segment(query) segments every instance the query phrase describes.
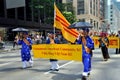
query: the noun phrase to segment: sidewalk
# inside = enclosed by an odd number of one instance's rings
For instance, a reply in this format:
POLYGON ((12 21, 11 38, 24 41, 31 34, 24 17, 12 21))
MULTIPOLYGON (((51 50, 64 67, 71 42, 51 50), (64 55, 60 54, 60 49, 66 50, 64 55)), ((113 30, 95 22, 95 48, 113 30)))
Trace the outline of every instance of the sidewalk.
POLYGON ((14 50, 17 50, 21 48, 21 45, 15 46, 15 48, 13 48, 13 46, 12 42, 6 42, 4 45, 5 48, 1 49, 0 50, 0 54, 2 52, 6 52, 14 50))

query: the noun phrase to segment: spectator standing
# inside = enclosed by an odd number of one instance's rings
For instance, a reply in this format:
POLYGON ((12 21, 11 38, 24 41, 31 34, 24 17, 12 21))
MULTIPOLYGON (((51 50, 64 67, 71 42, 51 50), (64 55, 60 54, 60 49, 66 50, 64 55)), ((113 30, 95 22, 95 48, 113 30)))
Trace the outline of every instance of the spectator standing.
POLYGON ((110 57, 108 52, 109 40, 106 35, 105 33, 102 33, 100 38, 98 39, 99 43, 99 49, 100 47, 102 52, 103 58, 104 59, 102 60, 107 61, 110 57))

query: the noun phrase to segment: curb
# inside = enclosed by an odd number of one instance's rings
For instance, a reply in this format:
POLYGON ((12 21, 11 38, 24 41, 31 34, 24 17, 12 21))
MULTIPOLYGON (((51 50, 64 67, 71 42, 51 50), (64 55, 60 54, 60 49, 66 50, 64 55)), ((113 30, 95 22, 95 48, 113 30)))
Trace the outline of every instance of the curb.
POLYGON ((2 49, 1 48, 0 53, 3 52, 8 52, 18 50, 20 50, 20 48, 16 49, 2 49))

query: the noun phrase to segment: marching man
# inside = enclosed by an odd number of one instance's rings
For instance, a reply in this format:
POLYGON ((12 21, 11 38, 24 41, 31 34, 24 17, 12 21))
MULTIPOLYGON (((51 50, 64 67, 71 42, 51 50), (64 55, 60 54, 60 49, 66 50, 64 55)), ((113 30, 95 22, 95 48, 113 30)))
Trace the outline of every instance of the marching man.
MULTIPOLYGON (((59 42, 60 41, 56 38, 53 37, 55 37, 53 33, 49 33, 51 34, 48 34, 48 37, 46 41, 47 44, 58 44, 59 42)), ((58 60, 56 59, 50 59, 51 65, 51 66, 50 70, 56 71, 60 71, 59 70, 58 60)))
POLYGON ((27 64, 28 62, 29 64, 29 66, 32 67, 33 66, 33 62, 31 57, 30 50, 31 50, 30 47, 32 45, 32 41, 31 38, 28 37, 28 33, 26 32, 22 32, 24 33, 20 36, 19 37, 17 40, 17 42, 20 46, 20 43, 22 45, 21 52, 22 66, 23 70, 24 69, 28 67, 27 64))
POLYGON ((83 28, 81 33, 80 31, 80 35, 78 39, 77 40, 77 44, 82 44, 82 60, 84 69, 82 75, 82 80, 86 80, 86 78, 90 75, 91 67, 91 60, 92 54, 91 56, 92 52, 93 48, 94 50, 94 42, 93 41, 88 34, 89 33, 89 29, 88 28, 83 28))

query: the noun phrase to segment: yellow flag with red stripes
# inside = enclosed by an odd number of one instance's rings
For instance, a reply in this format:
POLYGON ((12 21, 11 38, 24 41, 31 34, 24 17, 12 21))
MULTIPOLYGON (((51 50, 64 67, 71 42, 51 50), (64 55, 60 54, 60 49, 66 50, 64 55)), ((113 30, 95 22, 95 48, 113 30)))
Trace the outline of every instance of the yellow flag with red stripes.
POLYGON ((64 17, 55 4, 54 5, 54 27, 55 27, 61 30, 63 37, 67 40, 73 43, 75 42, 76 38, 77 38, 79 33, 78 32, 76 29, 71 29, 69 28, 70 24, 65 17, 64 17))

